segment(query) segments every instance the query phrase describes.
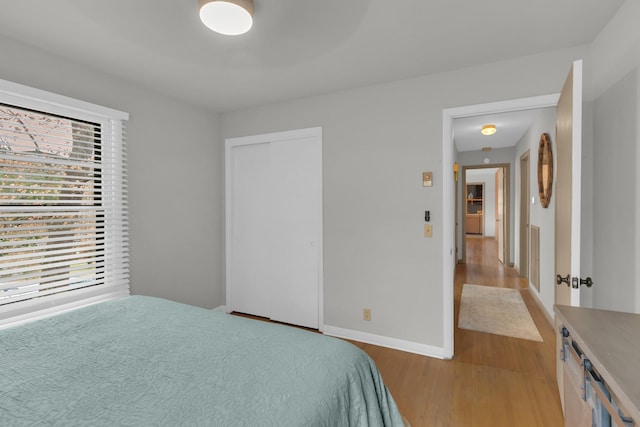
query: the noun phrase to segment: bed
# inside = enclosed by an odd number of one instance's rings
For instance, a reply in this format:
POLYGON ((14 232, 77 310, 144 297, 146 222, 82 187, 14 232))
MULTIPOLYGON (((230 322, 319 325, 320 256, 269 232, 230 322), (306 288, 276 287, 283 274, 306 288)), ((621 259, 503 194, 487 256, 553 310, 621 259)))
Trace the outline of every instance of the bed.
POLYGON ((361 350, 345 341, 298 329, 239 317, 151 297, 130 296, 96 304, 0 331, 0 426, 43 425, 148 426, 403 426, 403 420, 373 361, 361 350))

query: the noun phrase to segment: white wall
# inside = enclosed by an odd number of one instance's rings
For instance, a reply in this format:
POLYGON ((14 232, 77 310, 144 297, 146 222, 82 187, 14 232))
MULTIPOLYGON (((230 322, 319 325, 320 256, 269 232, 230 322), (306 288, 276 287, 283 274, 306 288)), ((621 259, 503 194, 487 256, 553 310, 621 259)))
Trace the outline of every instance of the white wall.
POLYGON ((585 46, 445 73, 285 102, 224 114, 222 120, 224 138, 322 125, 324 139, 325 323, 330 326, 424 345, 437 352, 443 345, 443 280, 442 179, 452 173, 452 165, 442 165, 442 110, 448 108, 559 92, 572 60, 586 57, 588 52, 585 46), (434 234, 432 239, 422 238, 423 210, 431 209, 434 234), (433 171, 434 187, 422 188, 421 171, 433 171), (372 322, 362 321, 362 307, 372 308, 372 322))
MULTIPOLYGON (((555 296, 555 220, 555 203, 556 197, 553 193, 555 185, 552 189, 552 195, 548 208, 543 208, 539 199, 537 170, 538 166, 538 147, 542 133, 548 133, 551 137, 552 153, 556 153, 555 129, 556 115, 556 108, 546 108, 536 110, 536 116, 531 126, 518 143, 515 154, 515 186, 519 189, 521 180, 520 163, 519 158, 529 149, 530 155, 529 193, 535 199, 535 203, 530 205, 530 224, 540 228, 540 290, 539 294, 529 281, 530 290, 538 296, 549 316, 553 318, 553 307, 555 296)), ((517 231, 520 227, 520 203, 521 195, 519 190, 516 194, 515 227, 517 231)), ((515 237, 515 258, 518 262, 520 255, 520 236, 518 231, 515 237)), ((554 166, 554 174, 557 172, 554 166)))
POLYGON ((139 86, 102 74, 98 71, 81 67, 67 60, 5 38, 0 38, 0 75, 3 79, 131 113, 127 127, 128 151, 131 275, 132 293, 163 297, 209 308, 224 304, 223 235, 223 169, 219 117, 204 110, 158 95, 139 86))
POLYGON ((495 175, 496 169, 468 169, 466 181, 467 185, 471 183, 480 183, 484 184, 483 197, 484 195, 483 210, 483 233, 485 237, 495 237, 495 175))
POLYGON ((640 312, 640 194, 640 176, 637 165, 640 161, 640 107, 640 84, 639 80, 640 50, 640 2, 628 0, 594 41, 592 48, 594 61, 592 65, 593 107, 593 156, 594 160, 593 177, 593 230, 593 248, 593 307, 623 311, 640 312))

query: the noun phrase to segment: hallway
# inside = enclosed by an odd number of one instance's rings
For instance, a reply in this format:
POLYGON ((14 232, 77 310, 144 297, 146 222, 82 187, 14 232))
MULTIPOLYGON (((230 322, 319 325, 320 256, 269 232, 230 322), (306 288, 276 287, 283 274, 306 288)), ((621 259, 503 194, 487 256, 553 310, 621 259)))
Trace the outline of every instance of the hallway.
MULTIPOLYGON (((488 237, 468 235, 466 238, 466 255, 467 259, 466 268, 464 272, 466 279, 465 283, 481 285, 489 285, 517 289, 527 289, 527 279, 519 278, 517 271, 513 268, 506 267, 498 260, 497 251, 497 242, 493 237, 488 237)), ((458 269, 455 274, 459 274, 458 269)))
POLYGON ((506 267, 498 261, 496 240, 492 238, 468 237, 466 250, 467 264, 457 264, 454 287, 455 345, 455 363, 471 364, 474 368, 472 375, 475 381, 468 385, 476 389, 479 396, 478 401, 464 402, 474 408, 471 412, 479 416, 475 421, 465 419, 463 424, 452 423, 452 425, 503 426, 511 425, 528 426, 563 426, 563 419, 555 373, 555 335, 551 325, 527 288, 527 280, 519 277, 515 268, 506 267), (543 339, 543 343, 461 329, 457 325, 463 283, 518 289, 543 339))
POLYGON ((425 426, 468 426, 489 427, 532 426, 547 427, 562 426, 564 422, 555 377, 555 336, 551 326, 527 289, 526 280, 519 278, 516 271, 498 264, 496 253, 492 246, 495 240, 472 237, 467 250, 467 263, 456 265, 454 296, 455 325, 457 325, 463 283, 490 285, 519 289, 544 342, 537 342, 455 328, 455 356, 450 362, 361 343, 353 343, 365 350, 376 362, 401 411, 414 427, 425 426))

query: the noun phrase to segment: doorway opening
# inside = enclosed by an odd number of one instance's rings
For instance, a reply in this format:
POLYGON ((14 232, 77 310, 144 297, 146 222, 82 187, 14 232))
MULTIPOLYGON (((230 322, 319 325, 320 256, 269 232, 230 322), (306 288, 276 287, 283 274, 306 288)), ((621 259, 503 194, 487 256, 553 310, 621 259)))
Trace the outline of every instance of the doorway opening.
MULTIPOLYGON (((462 209, 456 209, 456 189, 459 184, 452 174, 450 179, 443 179, 443 253, 449 255, 443 257, 443 336, 444 340, 443 351, 443 358, 452 358, 454 353, 454 333, 455 329, 454 318, 454 279, 457 256, 457 245, 456 232, 458 223, 457 219, 462 209)), ((459 154, 454 141, 454 120, 463 118, 528 110, 556 106, 559 98, 558 94, 549 95, 519 99, 447 109, 443 109, 443 165, 452 165, 459 160, 459 154)), ((473 164, 483 163, 481 159, 473 164)), ((514 247, 510 241, 510 249, 514 247)), ((509 259, 513 256, 509 254, 509 259)))
MULTIPOLYGON (((461 213, 460 229, 458 235, 462 237, 462 251, 461 262, 466 264, 470 241, 475 241, 474 248, 478 249, 480 247, 495 248, 495 257, 498 262, 506 266, 510 265, 510 231, 511 217, 510 202, 511 184, 510 175, 511 165, 507 163, 463 166, 462 173, 461 192, 462 199, 459 205, 463 207, 461 213), (478 245, 478 239, 490 239, 494 242, 488 242, 484 245, 478 245)), ((476 251, 474 255, 480 255, 476 251)))

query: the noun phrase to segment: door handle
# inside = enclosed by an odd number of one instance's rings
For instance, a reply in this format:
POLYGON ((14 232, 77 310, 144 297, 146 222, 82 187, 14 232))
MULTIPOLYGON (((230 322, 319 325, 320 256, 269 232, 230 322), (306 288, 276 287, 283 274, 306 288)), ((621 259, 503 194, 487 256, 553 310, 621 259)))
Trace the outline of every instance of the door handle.
POLYGON ((592 281, 591 277, 587 277, 586 279, 580 279, 580 285, 585 285, 589 288, 593 286, 594 282, 592 281))
POLYGON ((567 286, 570 286, 570 277, 569 273, 566 277, 563 277, 558 274, 556 277, 556 282, 559 286, 560 285, 563 283, 567 284, 567 286))
POLYGON ((567 286, 571 286, 575 288, 579 288, 578 283, 581 285, 585 285, 589 288, 593 286, 594 283, 590 276, 585 279, 575 277, 572 281, 569 273, 565 278, 558 274, 556 277, 556 282, 559 286, 563 283, 567 284, 567 286))

